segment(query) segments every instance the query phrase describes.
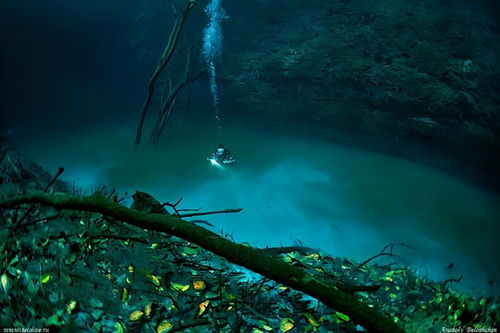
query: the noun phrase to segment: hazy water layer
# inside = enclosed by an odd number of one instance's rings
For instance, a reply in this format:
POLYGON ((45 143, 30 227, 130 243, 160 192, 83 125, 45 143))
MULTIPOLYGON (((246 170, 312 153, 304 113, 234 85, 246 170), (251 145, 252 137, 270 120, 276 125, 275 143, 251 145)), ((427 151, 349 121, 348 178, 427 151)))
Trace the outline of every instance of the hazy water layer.
POLYGON ((401 242, 418 248, 415 252, 403 251, 402 261, 413 265, 421 272, 437 279, 464 276, 463 285, 487 287, 487 280, 498 281, 500 274, 499 246, 497 242, 500 217, 500 198, 435 170, 404 160, 366 151, 344 148, 326 142, 282 135, 276 136, 235 128, 226 130, 222 139, 212 131, 191 128, 185 132, 182 141, 174 138, 159 147, 136 150, 131 148, 133 128, 100 128, 65 135, 22 145, 23 153, 53 171, 60 165, 65 166, 67 179, 79 178, 79 184, 88 189, 100 181, 130 193, 137 189, 148 192, 160 200, 172 202, 183 196, 183 208, 202 208, 208 210, 240 207, 244 209, 240 214, 212 216, 208 219, 219 229, 232 234, 238 242, 246 241, 259 246, 294 245, 298 239, 306 246, 319 248, 334 255, 363 259, 375 254, 388 242, 401 242), (232 150, 238 161, 236 165, 222 169, 213 168, 205 159, 218 143, 224 143, 232 150), (453 269, 445 268, 451 262, 455 263, 453 269))

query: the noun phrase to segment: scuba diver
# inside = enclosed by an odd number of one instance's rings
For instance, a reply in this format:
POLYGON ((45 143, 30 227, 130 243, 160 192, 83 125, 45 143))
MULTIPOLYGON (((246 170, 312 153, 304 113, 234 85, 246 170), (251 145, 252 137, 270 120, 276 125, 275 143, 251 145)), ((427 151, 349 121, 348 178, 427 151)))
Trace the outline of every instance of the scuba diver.
POLYGON ((212 153, 212 155, 207 158, 210 161, 214 164, 226 165, 235 163, 236 161, 229 150, 225 148, 221 143, 216 150, 212 153))

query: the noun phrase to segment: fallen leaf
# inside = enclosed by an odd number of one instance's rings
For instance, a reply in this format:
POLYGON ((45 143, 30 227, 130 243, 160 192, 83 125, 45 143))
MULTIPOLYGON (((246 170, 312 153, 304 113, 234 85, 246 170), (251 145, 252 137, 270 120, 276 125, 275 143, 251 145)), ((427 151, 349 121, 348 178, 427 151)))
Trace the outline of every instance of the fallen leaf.
POLYGON ((51 278, 51 274, 50 273, 46 273, 42 275, 40 279, 41 283, 44 284, 48 282, 51 278))
POLYGON ((193 286, 195 290, 204 290, 206 287, 206 285, 204 281, 200 280, 196 280, 192 282, 193 286))
POLYGON ((124 329, 122 325, 120 324, 122 323, 117 322, 115 325, 115 332, 113 333, 123 333, 124 331, 124 329))
POLYGON ((203 302, 198 305, 199 310, 198 315, 200 316, 205 312, 207 308, 210 303, 210 302, 211 301, 207 300, 203 302))
POLYGON ((137 311, 139 310, 135 311, 130 314, 130 318, 128 318, 132 321, 136 321, 142 318, 144 314, 142 311, 137 311))
POLYGON ((337 318, 338 318, 344 321, 349 321, 350 319, 350 317, 349 316, 339 312, 336 312, 335 314, 337 318))
POLYGON ((157 333, 166 333, 170 331, 173 327, 173 324, 172 324, 166 320, 162 320, 164 321, 161 321, 156 330, 157 333))
POLYGON ((320 259, 320 255, 316 253, 312 253, 314 254, 307 255, 305 258, 311 259, 318 260, 320 259))
POLYGON ((161 285, 160 278, 159 278, 156 276, 152 274, 149 274, 148 277, 155 286, 159 287, 161 285))
POLYGON ((320 325, 316 320, 312 314, 308 313, 304 313, 304 315, 311 326, 316 327, 320 326, 320 325))
POLYGON ((266 321, 260 320, 258 323, 259 328, 260 328, 266 331, 272 331, 272 327, 270 327, 266 321))
POLYGON ((127 299, 129 295, 128 289, 126 288, 122 288, 121 296, 120 298, 122 302, 125 302, 127 299))
POLYGON ((148 317, 151 315, 152 309, 152 303, 149 303, 145 305, 144 310, 145 315, 148 317))
POLYGON ((77 302, 78 301, 73 300, 68 303, 66 308, 67 308, 68 313, 70 313, 76 308, 77 302))
POLYGON ((9 282, 8 277, 5 273, 3 274, 2 275, 0 279, 1 283, 1 284, 4 290, 7 290, 9 282))
POLYGON ((294 326, 294 322, 292 318, 283 318, 280 322, 280 331, 284 333, 290 331, 294 326))
POLYGON ((190 286, 189 284, 185 285, 177 283, 171 282, 170 287, 172 290, 185 292, 186 291, 190 288, 190 286))

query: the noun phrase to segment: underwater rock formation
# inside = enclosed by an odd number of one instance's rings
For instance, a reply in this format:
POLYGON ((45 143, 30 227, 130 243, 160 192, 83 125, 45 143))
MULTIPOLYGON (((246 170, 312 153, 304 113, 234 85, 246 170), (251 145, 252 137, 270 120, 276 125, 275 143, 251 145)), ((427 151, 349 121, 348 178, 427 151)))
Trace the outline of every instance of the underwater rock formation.
POLYGON ((500 149, 500 75, 498 25, 494 18, 476 8, 459 3, 420 1, 401 2, 390 0, 375 3, 363 0, 334 2, 318 1, 291 8, 283 6, 261 19, 262 28, 238 34, 239 40, 227 41, 227 52, 233 55, 226 58, 223 68, 228 94, 236 98, 239 111, 259 117, 309 122, 324 127, 326 132, 353 132, 366 137, 355 144, 426 162, 475 180, 490 188, 495 188, 498 183, 494 178, 500 168, 498 153, 500 149), (229 50, 232 43, 238 46, 229 50))

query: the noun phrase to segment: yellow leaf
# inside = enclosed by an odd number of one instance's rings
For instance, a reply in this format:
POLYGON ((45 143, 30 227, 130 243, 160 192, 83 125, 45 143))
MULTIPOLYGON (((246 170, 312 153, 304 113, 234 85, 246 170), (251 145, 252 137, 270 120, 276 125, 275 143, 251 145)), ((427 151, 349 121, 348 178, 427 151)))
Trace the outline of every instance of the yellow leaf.
POLYGON ((148 317, 151 315, 152 309, 152 303, 149 303, 145 305, 144 310, 145 315, 148 317))
POLYGON ((133 271, 134 273, 134 266, 133 265, 129 265, 128 267, 128 271, 132 273, 133 271))
POLYGON ((281 332, 285 333, 286 332, 290 331, 294 326, 294 322, 292 318, 283 318, 280 323, 280 328, 281 332))
POLYGON ((51 274, 50 273, 46 273, 42 275, 40 279, 41 283, 44 284, 48 282, 51 278, 51 274))
POLYGON ((210 302, 211 301, 207 300, 203 302, 198 305, 199 311, 198 315, 200 315, 200 316, 205 312, 207 308, 210 303, 210 302))
POLYGON ((177 283, 172 282, 170 286, 170 287, 172 290, 185 292, 186 291, 190 288, 190 284, 184 285, 177 283))
POLYGON ((135 311, 130 314, 130 320, 132 321, 136 321, 142 318, 144 314, 142 311, 135 311))
POLYGON ((173 327, 173 324, 172 324, 166 320, 163 320, 158 326, 156 330, 157 333, 166 333, 170 331, 173 327))
POLYGON ((153 274, 149 274, 148 277, 152 282, 152 283, 158 287, 161 285, 160 279, 154 275, 153 274))
POLYGON ((196 280, 192 282, 193 286, 195 290, 204 290, 206 286, 205 282, 201 280, 196 280))
POLYGON ((309 255, 307 255, 306 258, 311 259, 318 260, 320 259, 320 255, 315 253, 309 255))
POLYGON ((285 286, 281 286, 277 288, 281 290, 284 291, 285 291, 289 288, 285 286))

